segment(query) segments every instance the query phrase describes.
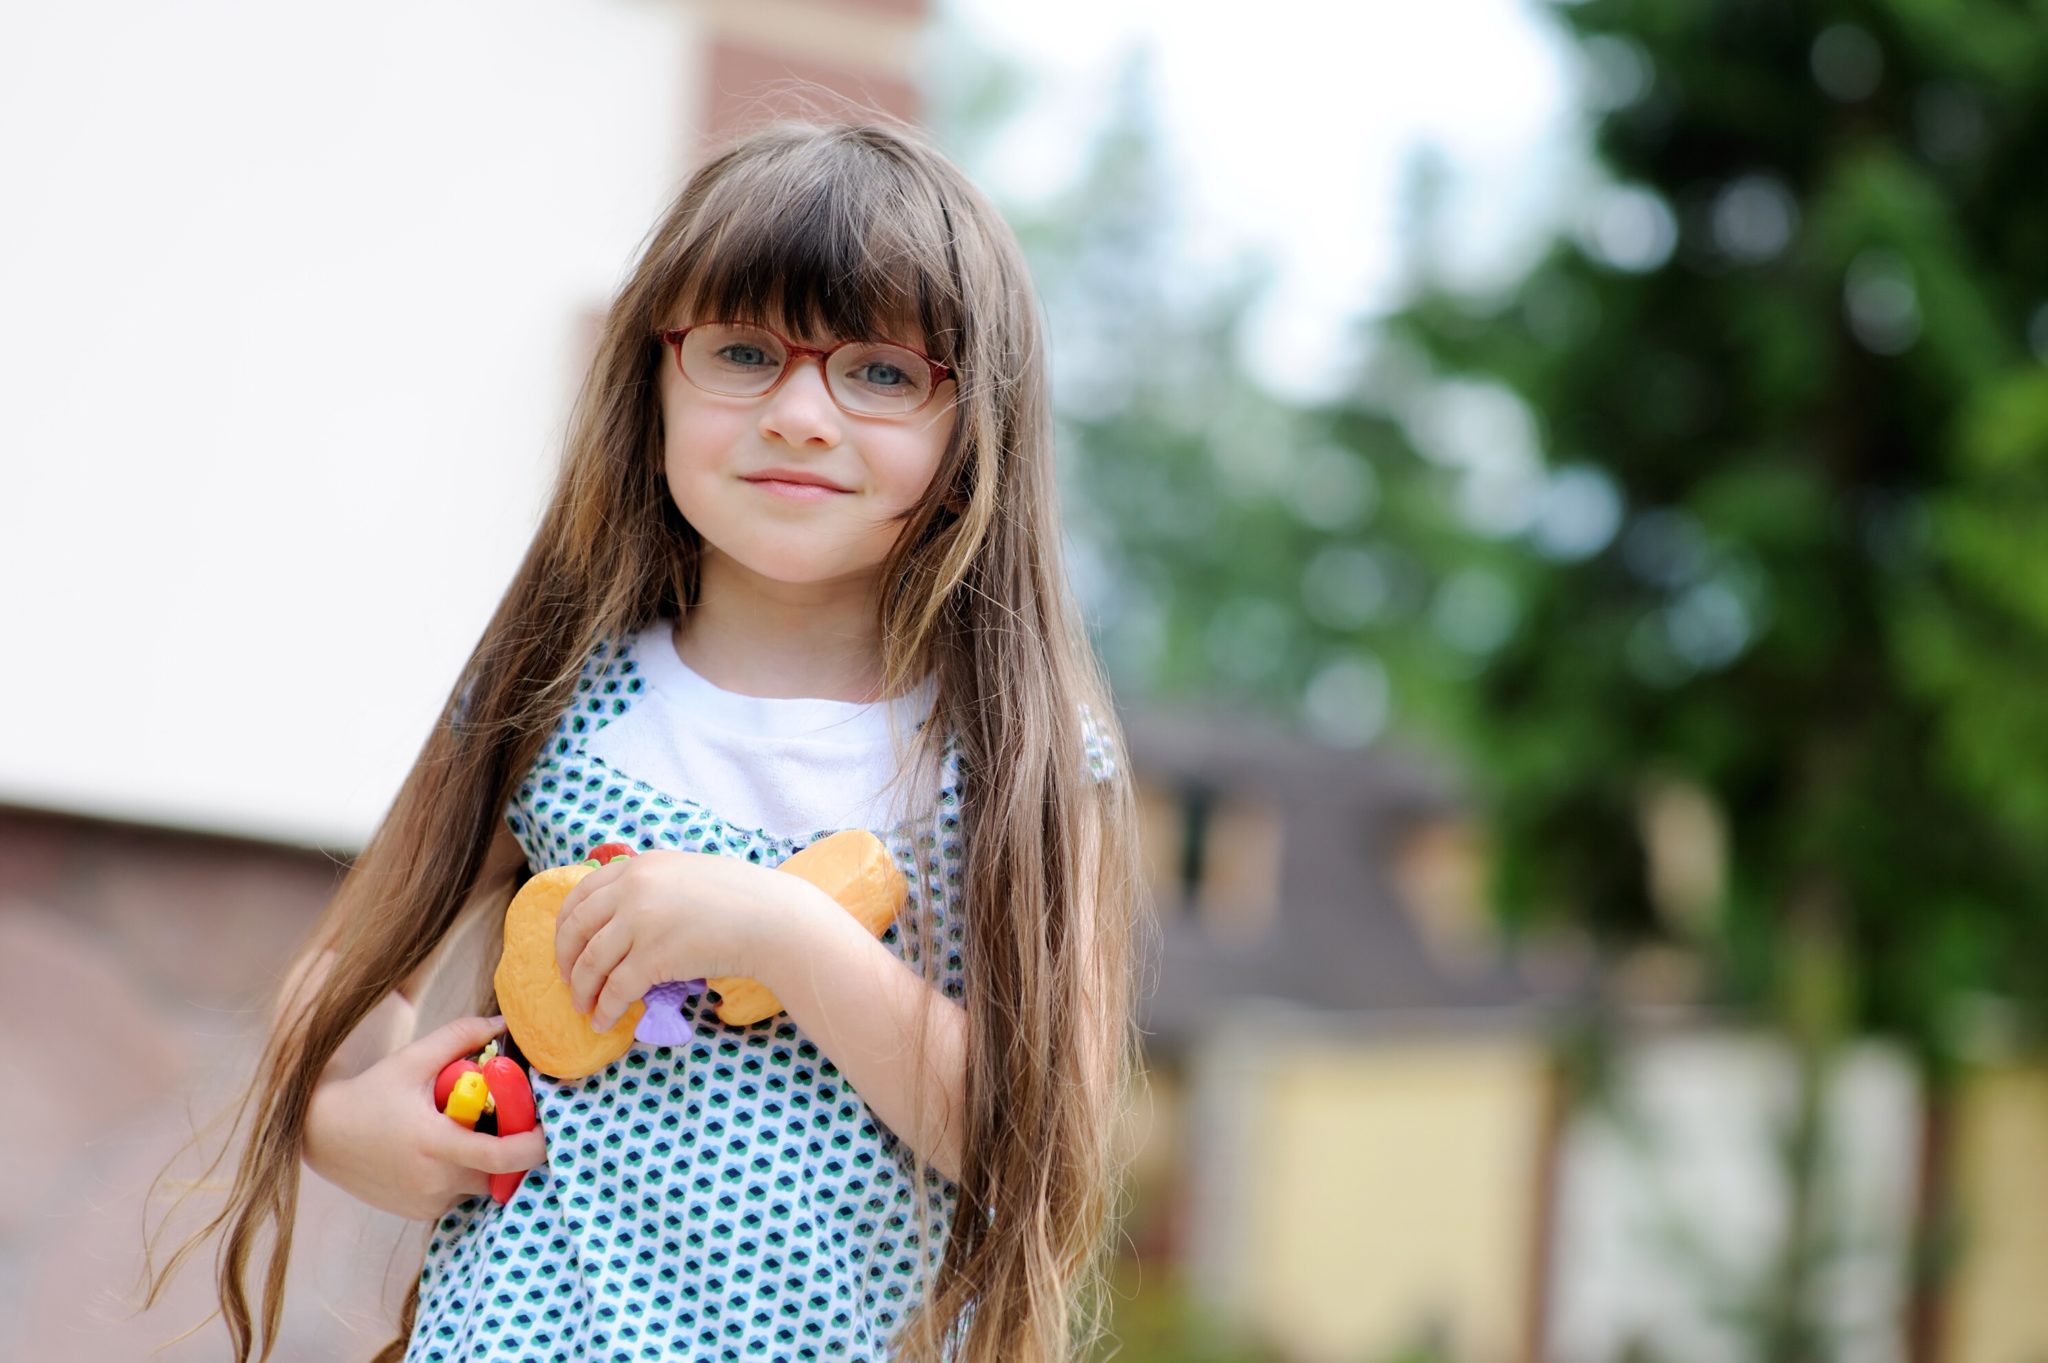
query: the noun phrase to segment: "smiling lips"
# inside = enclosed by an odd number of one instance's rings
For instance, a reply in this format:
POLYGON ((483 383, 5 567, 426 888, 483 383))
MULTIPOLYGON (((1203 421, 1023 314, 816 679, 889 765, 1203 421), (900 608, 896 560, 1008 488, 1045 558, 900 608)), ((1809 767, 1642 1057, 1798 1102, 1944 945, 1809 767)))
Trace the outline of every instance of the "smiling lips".
POLYGON ((814 501, 846 494, 847 490, 817 475, 800 471, 777 468, 746 476, 744 480, 775 495, 793 500, 814 501))

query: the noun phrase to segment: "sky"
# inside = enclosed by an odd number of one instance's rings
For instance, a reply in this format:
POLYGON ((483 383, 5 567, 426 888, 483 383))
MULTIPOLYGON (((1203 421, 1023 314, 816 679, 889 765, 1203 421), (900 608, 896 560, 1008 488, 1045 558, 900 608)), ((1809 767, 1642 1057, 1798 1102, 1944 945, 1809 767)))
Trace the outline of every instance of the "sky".
POLYGON ((1557 25, 1533 0, 1433 0, 1427 4, 1278 0, 1229 12, 1167 0, 1032 0, 946 0, 961 30, 1031 71, 1036 94, 978 170, 1001 192, 1029 201, 1058 189, 1076 169, 1074 151, 1105 118, 1111 77, 1128 51, 1149 48, 1168 157, 1180 189, 1181 261, 1194 279, 1206 277, 1244 251, 1263 253, 1278 265, 1277 284, 1255 317, 1245 360, 1272 388, 1306 396, 1326 391, 1347 366, 1345 344, 1354 319, 1390 309, 1399 302, 1402 182, 1409 159, 1423 146, 1440 152, 1451 175, 1439 250, 1454 277, 1477 288, 1514 276, 1555 223, 1568 222, 1585 196, 1588 174, 1574 130, 1574 98, 1581 72, 1557 25))
MULTIPOLYGON (((9 249, 0 260, 0 613, 12 666, 0 672, 0 801, 345 849, 361 844, 382 814, 533 533, 561 441, 583 337, 687 167, 675 132, 703 95, 678 68, 702 7, 626 0, 564 7, 551 0, 370 0, 340 9, 228 0, 87 0, 74 6, 0 6, 1 182, 10 186, 9 249)), ((1129 45, 1150 44, 1186 230, 1177 252, 1193 280, 1247 248, 1271 252, 1283 267, 1247 349, 1279 386, 1335 372, 1353 316, 1392 304, 1397 191, 1405 158, 1427 140, 1456 168, 1445 247, 1477 277, 1504 270, 1576 192, 1562 134, 1570 78, 1557 42, 1518 0, 1441 0, 1410 6, 1271 0, 1249 21, 1163 0, 943 0, 948 17, 1033 70, 1038 92, 978 173, 1000 197, 1045 194, 1072 171, 1129 45)))

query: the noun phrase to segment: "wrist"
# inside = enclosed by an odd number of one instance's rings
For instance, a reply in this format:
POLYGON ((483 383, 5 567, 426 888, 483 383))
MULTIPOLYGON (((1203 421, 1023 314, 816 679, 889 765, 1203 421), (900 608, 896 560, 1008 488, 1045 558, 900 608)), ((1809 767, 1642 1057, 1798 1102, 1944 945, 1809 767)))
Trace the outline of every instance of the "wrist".
POLYGON ((336 1100, 336 1090, 348 1081, 330 1067, 316 1085, 310 1097, 300 1144, 300 1154, 302 1166, 324 1178, 328 1177, 324 1168, 323 1120, 328 1105, 336 1100))
POLYGON ((794 875, 780 875, 776 879, 787 882, 767 901, 752 951, 753 968, 749 973, 773 991, 808 944, 814 942, 824 912, 838 910, 838 905, 819 887, 794 875))

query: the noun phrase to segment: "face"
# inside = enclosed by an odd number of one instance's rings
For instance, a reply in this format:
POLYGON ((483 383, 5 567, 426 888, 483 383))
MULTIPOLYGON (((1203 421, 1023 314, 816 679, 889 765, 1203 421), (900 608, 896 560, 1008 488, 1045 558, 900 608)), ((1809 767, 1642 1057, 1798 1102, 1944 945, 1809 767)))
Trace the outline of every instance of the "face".
MULTIPOLYGON (((731 397, 704 391, 681 374, 673 348, 665 347, 660 383, 666 475, 673 502, 704 539, 706 555, 730 560, 728 565, 783 585, 840 585, 874 576, 905 526, 894 518, 920 500, 935 475, 955 425, 956 382, 943 382, 927 406, 908 417, 884 418, 848 414, 834 403, 817 360, 799 358, 782 384, 764 397, 731 397), (843 492, 763 480, 773 470, 795 471, 829 480, 843 492)), ((791 337, 799 343, 825 347, 839 337, 791 337)), ((923 348, 914 331, 884 337, 923 348)))

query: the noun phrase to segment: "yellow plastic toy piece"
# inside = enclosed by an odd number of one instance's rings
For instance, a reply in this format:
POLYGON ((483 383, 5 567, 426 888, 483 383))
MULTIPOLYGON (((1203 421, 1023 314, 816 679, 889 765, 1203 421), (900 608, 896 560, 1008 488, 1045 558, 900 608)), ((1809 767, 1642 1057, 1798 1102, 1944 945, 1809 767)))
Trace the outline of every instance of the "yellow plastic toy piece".
POLYGON ((485 1108, 489 1097, 487 1083, 480 1072, 466 1072, 458 1078, 452 1090, 444 1113, 466 1127, 473 1130, 485 1108))

